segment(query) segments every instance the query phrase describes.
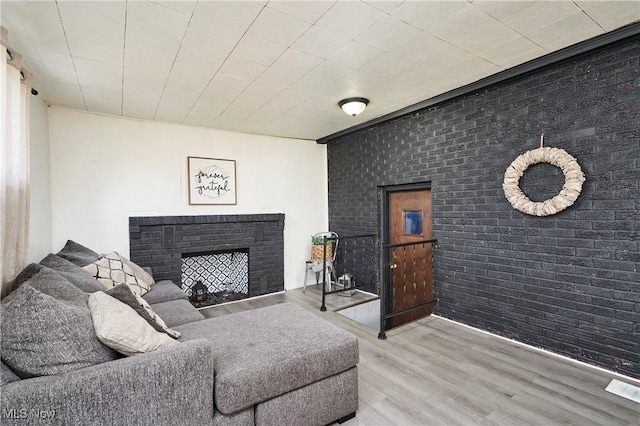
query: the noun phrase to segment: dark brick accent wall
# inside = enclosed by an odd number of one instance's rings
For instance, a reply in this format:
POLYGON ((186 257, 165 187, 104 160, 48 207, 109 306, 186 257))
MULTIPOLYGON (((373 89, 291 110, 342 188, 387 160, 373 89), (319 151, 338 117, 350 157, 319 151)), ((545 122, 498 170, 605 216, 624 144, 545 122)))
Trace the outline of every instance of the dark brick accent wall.
POLYGON ((194 253, 249 249, 249 293, 250 297, 284 290, 284 214, 259 214, 253 215, 164 216, 158 217, 129 217, 130 259, 139 265, 151 267, 157 280, 168 279, 180 286, 181 280, 181 261, 183 253, 194 253))
MULTIPOLYGON (((640 377, 640 72, 640 42, 637 37, 544 68, 537 71, 340 138, 328 143, 329 209, 330 229, 342 234, 377 232, 380 226, 379 186, 431 181, 433 202, 433 235, 440 240, 435 253, 435 292, 442 302, 436 314, 635 377, 640 377), (533 217, 514 210, 503 195, 502 184, 505 170, 520 153, 539 147, 539 136, 545 132, 545 146, 563 148, 576 157, 587 178, 581 195, 572 207, 550 217, 533 217)), ((521 181, 521 189, 536 202, 555 196, 565 181, 559 169, 549 165, 531 167, 521 181)))

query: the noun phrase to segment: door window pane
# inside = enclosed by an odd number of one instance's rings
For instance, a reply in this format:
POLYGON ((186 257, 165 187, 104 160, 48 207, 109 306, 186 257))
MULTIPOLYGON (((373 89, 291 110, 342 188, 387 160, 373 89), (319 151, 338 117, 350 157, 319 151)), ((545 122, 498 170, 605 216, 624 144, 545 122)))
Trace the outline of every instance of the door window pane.
POLYGON ((405 211, 405 234, 410 235, 422 235, 423 231, 423 211, 405 211))

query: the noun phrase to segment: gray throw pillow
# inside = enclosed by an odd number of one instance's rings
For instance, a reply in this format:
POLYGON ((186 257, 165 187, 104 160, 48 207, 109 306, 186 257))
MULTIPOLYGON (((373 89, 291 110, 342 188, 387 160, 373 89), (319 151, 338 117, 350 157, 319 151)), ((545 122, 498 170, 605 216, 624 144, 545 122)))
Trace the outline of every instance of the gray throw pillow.
POLYGON ((20 285, 28 280, 38 273, 45 266, 35 263, 31 263, 24 268, 16 277, 13 282, 12 287, 12 291, 15 291, 20 285))
POLYGON ((10 301, 0 303, 0 313, 2 320, 2 361, 7 364, 16 375, 23 379, 33 377, 63 373, 103 363, 117 358, 118 354, 100 342, 96 336, 91 315, 88 309, 81 308, 53 298, 36 290, 26 282, 16 290, 16 294, 10 301))
POLYGON ((137 313, 150 325, 157 331, 165 333, 177 340, 181 335, 179 332, 168 327, 164 321, 156 314, 145 300, 139 296, 136 296, 132 291, 129 285, 123 283, 115 286, 104 292, 131 307, 137 313))
POLYGON ((85 270, 71 262, 61 257, 54 254, 49 254, 39 262, 42 265, 53 269, 73 284, 83 291, 87 293, 104 290, 104 287, 93 277, 85 270))
POLYGON ((71 240, 68 240, 64 247, 57 253, 57 255, 81 267, 85 266, 99 259, 99 254, 84 246, 71 240))
MULTIPOLYGON (((38 265, 40 268, 37 273, 22 284, 28 284, 36 290, 59 300, 63 301, 88 310, 88 298, 87 294, 74 285, 54 270, 40 265, 38 265)), ((4 301, 9 301, 16 297, 18 292, 14 291, 5 297, 4 301)))

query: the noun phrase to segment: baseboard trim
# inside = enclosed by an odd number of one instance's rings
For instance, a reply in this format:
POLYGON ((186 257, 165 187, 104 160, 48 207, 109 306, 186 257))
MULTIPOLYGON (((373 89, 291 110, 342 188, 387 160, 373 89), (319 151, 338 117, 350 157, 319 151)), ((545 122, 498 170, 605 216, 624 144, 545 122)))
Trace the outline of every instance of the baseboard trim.
POLYGON ((511 342, 520 346, 526 347, 552 356, 558 358, 593 369, 612 375, 630 382, 640 384, 640 380, 620 373, 597 366, 563 355, 541 348, 516 340, 496 334, 441 316, 436 314, 432 314, 440 319, 460 325, 474 330, 483 333, 511 342))

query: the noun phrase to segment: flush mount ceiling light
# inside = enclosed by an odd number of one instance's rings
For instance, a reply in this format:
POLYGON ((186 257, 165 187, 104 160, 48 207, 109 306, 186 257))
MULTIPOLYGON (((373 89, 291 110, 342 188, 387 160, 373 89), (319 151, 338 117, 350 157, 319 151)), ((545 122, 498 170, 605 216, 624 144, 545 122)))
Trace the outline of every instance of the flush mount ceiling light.
POLYGON ((353 98, 348 98, 340 101, 338 104, 342 110, 346 113, 355 117, 357 115, 363 112, 369 102, 369 100, 365 98, 359 97, 351 97, 353 98))

